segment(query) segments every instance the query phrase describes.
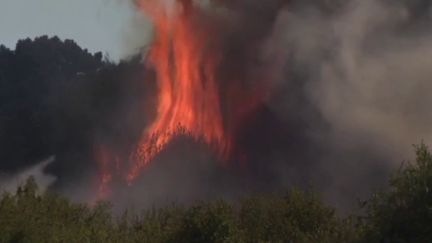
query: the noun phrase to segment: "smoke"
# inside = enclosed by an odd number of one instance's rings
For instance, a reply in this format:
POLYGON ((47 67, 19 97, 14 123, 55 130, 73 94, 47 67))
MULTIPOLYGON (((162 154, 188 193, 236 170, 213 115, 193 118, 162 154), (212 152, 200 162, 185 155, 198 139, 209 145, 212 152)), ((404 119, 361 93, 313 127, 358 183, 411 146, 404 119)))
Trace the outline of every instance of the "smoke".
MULTIPOLYGON (((427 143, 432 142, 431 132, 432 110, 428 107, 432 100, 428 94, 432 87, 431 79, 432 75, 432 36, 429 30, 431 26, 430 4, 418 0, 416 5, 405 1, 351 0, 333 7, 331 11, 315 5, 303 5, 293 9, 288 9, 279 15, 279 27, 276 31, 283 33, 283 40, 279 42, 280 48, 288 50, 289 56, 287 63, 291 68, 290 75, 300 75, 303 83, 303 93, 319 114, 318 119, 312 120, 307 115, 306 122, 311 126, 306 132, 312 143, 321 148, 321 154, 316 157, 317 163, 308 169, 315 171, 312 180, 326 195, 329 200, 341 205, 350 198, 363 197, 385 181, 389 171, 411 157, 413 144, 423 140, 427 143), (417 6, 421 5, 429 11, 421 12, 417 6)), ((287 99, 273 106, 273 110, 281 117, 287 117, 286 111, 292 109, 292 99, 287 99)), ((294 79, 283 75, 282 86, 291 86, 294 79)), ((296 111, 287 116, 302 114, 302 107, 297 107, 296 111)), ((282 177, 287 174, 282 172, 282 177)))
POLYGON ((329 18, 314 15, 289 13, 286 20, 289 24, 287 36, 288 43, 287 47, 291 49, 296 63, 312 71, 308 91, 311 98, 329 123, 334 136, 347 146, 347 142, 367 141, 368 146, 379 146, 378 150, 391 154, 395 152, 406 155, 410 148, 409 144, 423 139, 430 141, 430 131, 431 111, 426 105, 431 101, 426 92, 431 86, 430 80, 432 63, 429 58, 432 53, 431 36, 426 30, 411 32, 408 28, 400 25, 407 25, 410 20, 408 10, 400 6, 369 0, 367 1, 351 1, 344 8, 342 13, 329 18))
POLYGON ((7 192, 14 193, 17 191, 18 187, 24 185, 26 181, 29 177, 33 176, 35 180, 39 187, 39 192, 42 193, 46 191, 57 179, 55 176, 45 173, 45 168, 55 161, 55 156, 52 156, 33 166, 23 170, 15 174, 11 175, 2 175, 0 179, 0 190, 3 192, 7 192))

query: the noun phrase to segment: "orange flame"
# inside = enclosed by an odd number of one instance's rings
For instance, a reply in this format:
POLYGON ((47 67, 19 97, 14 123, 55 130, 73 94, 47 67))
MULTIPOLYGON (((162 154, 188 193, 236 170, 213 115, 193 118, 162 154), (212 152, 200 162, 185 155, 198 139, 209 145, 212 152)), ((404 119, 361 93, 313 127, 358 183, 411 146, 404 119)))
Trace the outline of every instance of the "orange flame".
POLYGON ((151 17, 155 27, 155 40, 149 54, 149 59, 157 74, 157 80, 159 89, 157 115, 156 119, 145 131, 134 157, 136 161, 126 177, 129 183, 136 179, 143 168, 178 134, 186 134, 196 139, 201 139, 214 148, 219 155, 224 156, 228 154, 230 149, 230 140, 224 128, 218 86, 215 79, 216 68, 218 63, 218 56, 213 47, 214 43, 212 37, 194 21, 194 14, 199 13, 191 0, 180 0, 176 1, 172 12, 168 12, 167 8, 161 1, 149 0, 139 0, 139 6, 151 17))

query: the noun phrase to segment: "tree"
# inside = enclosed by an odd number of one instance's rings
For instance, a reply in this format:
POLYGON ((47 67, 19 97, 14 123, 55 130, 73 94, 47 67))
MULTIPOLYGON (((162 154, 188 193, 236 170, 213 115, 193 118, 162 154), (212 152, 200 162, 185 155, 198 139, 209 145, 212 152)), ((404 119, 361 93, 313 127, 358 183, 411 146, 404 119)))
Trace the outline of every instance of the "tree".
POLYGON ((416 157, 414 164, 409 162, 403 165, 390 179, 390 191, 378 193, 366 204, 367 216, 364 220, 366 221, 366 240, 370 242, 429 242, 432 238, 432 156, 426 145, 423 143, 415 147, 416 157))
POLYGON ((241 227, 245 232, 246 238, 246 242, 347 242, 355 237, 355 234, 350 235, 351 226, 337 217, 333 209, 323 204, 319 198, 313 193, 306 193, 295 189, 287 193, 284 197, 267 195, 260 197, 253 197, 245 200, 241 203, 240 214, 241 227))

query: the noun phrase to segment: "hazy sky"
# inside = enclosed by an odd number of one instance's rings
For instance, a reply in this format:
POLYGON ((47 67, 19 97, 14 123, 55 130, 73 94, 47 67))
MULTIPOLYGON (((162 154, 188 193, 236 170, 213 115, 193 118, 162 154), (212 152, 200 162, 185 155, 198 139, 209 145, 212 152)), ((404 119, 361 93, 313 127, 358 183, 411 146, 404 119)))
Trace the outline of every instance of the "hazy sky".
POLYGON ((50 36, 56 35, 63 39, 67 38, 75 40, 81 47, 86 48, 93 52, 98 51, 107 52, 111 59, 117 60, 129 54, 136 49, 139 44, 137 38, 138 35, 142 39, 143 33, 133 33, 132 28, 137 29, 136 20, 138 15, 134 11, 127 0, 0 0, 0 44, 3 44, 10 48, 14 48, 17 40, 28 37, 34 38, 34 37, 46 34, 50 36))

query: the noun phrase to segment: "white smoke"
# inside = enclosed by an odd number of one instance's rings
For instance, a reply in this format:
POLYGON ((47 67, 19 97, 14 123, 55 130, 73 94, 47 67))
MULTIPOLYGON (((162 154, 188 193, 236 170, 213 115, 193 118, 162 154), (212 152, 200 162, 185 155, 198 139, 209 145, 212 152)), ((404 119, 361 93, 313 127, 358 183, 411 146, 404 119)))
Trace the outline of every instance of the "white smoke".
POLYGON ((13 175, 9 175, 5 174, 0 177, 0 192, 7 192, 14 193, 17 191, 18 187, 24 185, 26 181, 29 177, 33 176, 38 186, 40 194, 44 192, 55 182, 57 178, 55 176, 45 173, 44 170, 47 166, 55 161, 55 156, 52 156, 31 167, 25 169, 13 175))

